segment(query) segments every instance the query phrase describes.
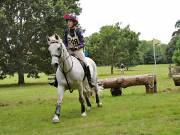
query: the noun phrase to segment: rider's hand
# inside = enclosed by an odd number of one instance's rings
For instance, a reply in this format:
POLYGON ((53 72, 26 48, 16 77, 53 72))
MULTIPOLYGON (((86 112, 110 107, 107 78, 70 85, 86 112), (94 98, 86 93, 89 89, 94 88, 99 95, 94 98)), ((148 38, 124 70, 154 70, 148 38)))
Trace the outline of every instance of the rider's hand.
POLYGON ((79 49, 78 47, 75 47, 70 49, 73 51, 75 51, 79 49))
POLYGON ((75 46, 75 50, 78 50, 80 48, 76 47, 75 46))

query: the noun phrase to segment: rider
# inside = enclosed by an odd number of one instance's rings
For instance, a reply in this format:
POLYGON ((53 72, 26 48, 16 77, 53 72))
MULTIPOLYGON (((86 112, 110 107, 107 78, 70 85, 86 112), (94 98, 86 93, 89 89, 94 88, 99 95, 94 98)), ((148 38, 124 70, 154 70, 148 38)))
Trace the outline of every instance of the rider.
POLYGON ((86 67, 85 65, 85 70, 88 81, 90 85, 91 86, 92 86, 91 81, 91 77, 90 73, 89 66, 87 66, 87 61, 86 63, 84 52, 83 53, 84 49, 84 39, 82 34, 82 30, 77 26, 78 24, 78 19, 76 15, 74 14, 65 14, 64 16, 64 20, 65 19, 67 24, 67 28, 65 29, 64 38, 64 43, 68 50, 70 54, 74 54, 75 55, 81 60, 85 63, 86 67))

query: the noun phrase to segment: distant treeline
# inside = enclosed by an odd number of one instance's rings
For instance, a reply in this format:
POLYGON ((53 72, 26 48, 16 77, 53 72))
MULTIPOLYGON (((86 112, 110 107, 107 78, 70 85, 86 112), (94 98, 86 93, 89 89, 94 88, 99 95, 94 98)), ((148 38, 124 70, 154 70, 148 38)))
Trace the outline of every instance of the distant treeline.
MULTIPOLYGON (((113 67, 119 67, 121 63, 125 64, 127 66, 132 66, 142 64, 153 64, 154 62, 154 57, 153 44, 154 40, 152 41, 140 41, 139 38, 140 33, 137 33, 131 30, 129 26, 127 26, 123 28, 122 29, 118 22, 116 25, 103 26, 98 33, 94 33, 90 36, 86 38, 86 55, 93 58, 97 64, 98 65, 111 65, 112 72, 113 74, 113 67)), ((168 46, 167 44, 163 44, 159 42, 158 44, 154 44, 157 64, 168 63, 167 59, 167 55, 166 51, 168 46)))
MULTIPOLYGON (((38 73, 43 72, 47 74, 54 73, 53 69, 50 63, 51 57, 48 51, 48 47, 46 39, 46 35, 51 35, 57 32, 62 38, 66 22, 63 18, 63 14, 69 12, 75 12, 78 16, 81 12, 81 8, 78 2, 80 0, 69 0, 71 1, 63 0, 30 0, 26 1, 14 0, 2 0, 0 3, 0 75, 0 79, 4 79, 8 75, 14 75, 16 72, 18 75, 18 83, 23 85, 24 81, 24 74, 27 73, 28 77, 39 78, 38 73)), ((111 73, 113 73, 114 67, 119 67, 122 62, 127 66, 131 66, 139 64, 154 64, 153 47, 153 41, 140 41, 139 38, 140 33, 132 31, 129 25, 122 28, 120 24, 116 22, 116 24, 101 27, 100 32, 94 33, 90 36, 85 38, 86 44, 85 52, 87 56, 93 58, 97 65, 111 65, 111 73)), ((173 32, 172 38, 168 45, 160 43, 155 46, 156 54, 156 59, 157 63, 170 63, 174 62, 175 64, 180 65, 180 21, 177 21, 175 27, 177 31, 173 32)))

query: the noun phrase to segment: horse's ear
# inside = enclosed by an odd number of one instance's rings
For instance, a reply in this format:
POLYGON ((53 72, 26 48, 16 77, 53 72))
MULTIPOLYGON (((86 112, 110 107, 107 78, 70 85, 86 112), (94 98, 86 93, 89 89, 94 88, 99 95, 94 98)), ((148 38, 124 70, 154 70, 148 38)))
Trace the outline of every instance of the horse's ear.
POLYGON ((55 33, 55 39, 58 40, 59 40, 59 36, 55 33))

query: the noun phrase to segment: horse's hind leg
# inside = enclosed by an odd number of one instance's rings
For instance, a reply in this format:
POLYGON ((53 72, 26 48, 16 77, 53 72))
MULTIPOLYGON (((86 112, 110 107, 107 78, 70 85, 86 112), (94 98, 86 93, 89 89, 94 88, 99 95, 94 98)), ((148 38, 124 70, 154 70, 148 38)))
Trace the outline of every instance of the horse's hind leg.
POLYGON ((86 93, 87 92, 84 92, 84 96, 89 110, 91 107, 91 103, 89 97, 86 93))
POLYGON ((96 65, 94 65, 94 69, 92 75, 92 82, 94 86, 93 88, 95 92, 96 102, 98 107, 102 107, 102 103, 100 102, 99 89, 97 82, 97 75, 96 71, 97 73, 96 65))
POLYGON ((95 87, 94 90, 95 88, 95 92, 96 102, 98 107, 102 107, 102 103, 100 102, 99 89, 97 85, 97 83, 95 87))
POLYGON ((78 88, 79 96, 79 101, 81 105, 81 116, 86 116, 85 102, 85 100, 83 94, 83 86, 81 83, 79 90, 78 88))

